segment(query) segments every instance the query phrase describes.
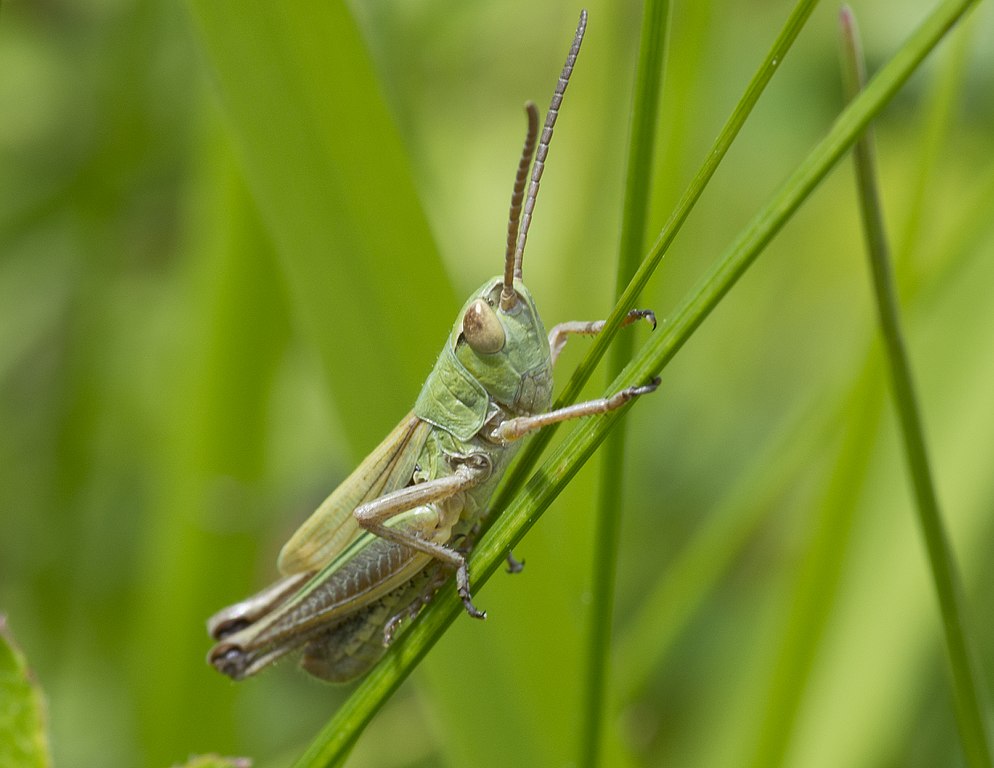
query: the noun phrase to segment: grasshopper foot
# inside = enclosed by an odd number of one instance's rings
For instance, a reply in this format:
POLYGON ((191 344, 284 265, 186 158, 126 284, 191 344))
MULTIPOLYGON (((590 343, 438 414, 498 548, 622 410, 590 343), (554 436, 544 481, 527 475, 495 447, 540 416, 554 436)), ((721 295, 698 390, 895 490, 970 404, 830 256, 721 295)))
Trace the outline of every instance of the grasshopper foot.
POLYGON ((513 552, 509 552, 506 558, 507 564, 507 573, 512 574, 520 573, 524 569, 525 561, 523 560, 519 561, 514 557, 513 552))
POLYGON ((627 325, 640 319, 646 319, 651 325, 653 330, 655 330, 657 326, 657 322, 655 314, 652 310, 644 309, 633 309, 628 314, 623 324, 627 325))
POLYGON ((423 603, 419 600, 404 610, 392 616, 384 626, 383 633, 383 645, 386 647, 390 645, 399 626, 406 620, 413 619, 421 609, 423 603))
POLYGON ((661 378, 655 375, 647 384, 639 386, 634 386, 621 390, 614 395, 602 402, 607 405, 601 411, 611 410, 620 406, 640 396, 654 392, 659 386, 661 382, 661 378))
POLYGON ((625 391, 629 393, 630 398, 653 392, 658 388, 661 382, 660 376, 656 376, 651 379, 649 383, 645 385, 636 387, 632 387, 625 391))
POLYGON ((474 618, 481 619, 486 619, 486 612, 478 610, 473 604, 469 584, 468 568, 464 560, 457 570, 456 579, 458 593, 468 614, 474 618))
POLYGON ((406 617, 404 611, 391 617, 385 625, 383 629, 383 644, 386 648, 392 643, 393 637, 398 627, 406 617))

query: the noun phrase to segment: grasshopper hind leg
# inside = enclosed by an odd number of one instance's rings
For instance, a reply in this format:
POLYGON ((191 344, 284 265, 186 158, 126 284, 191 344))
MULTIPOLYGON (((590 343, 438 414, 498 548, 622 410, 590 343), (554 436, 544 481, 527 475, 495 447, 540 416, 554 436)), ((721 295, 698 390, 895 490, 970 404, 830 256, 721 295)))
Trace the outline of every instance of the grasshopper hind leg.
POLYGON ((432 574, 428 576, 427 581, 418 597, 408 605, 397 612, 385 623, 383 630, 383 643, 385 647, 390 645, 397 630, 403 622, 415 618, 422 609, 429 604, 447 579, 448 575, 444 567, 435 567, 432 574))
POLYGON ((217 642, 255 623, 281 605, 311 577, 312 573, 297 573, 282 579, 245 600, 227 607, 210 617, 207 622, 209 635, 217 642))

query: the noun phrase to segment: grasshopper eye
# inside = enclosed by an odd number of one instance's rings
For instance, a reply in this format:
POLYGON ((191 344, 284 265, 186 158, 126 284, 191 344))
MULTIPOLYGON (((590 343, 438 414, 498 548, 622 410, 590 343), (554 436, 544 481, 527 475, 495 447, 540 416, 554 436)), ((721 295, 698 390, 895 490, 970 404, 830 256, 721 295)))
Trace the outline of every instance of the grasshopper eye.
POLYGON ((493 308, 483 298, 478 298, 470 306, 463 317, 462 328, 462 335, 473 351, 479 354, 492 354, 501 350, 504 346, 506 340, 504 330, 493 308))

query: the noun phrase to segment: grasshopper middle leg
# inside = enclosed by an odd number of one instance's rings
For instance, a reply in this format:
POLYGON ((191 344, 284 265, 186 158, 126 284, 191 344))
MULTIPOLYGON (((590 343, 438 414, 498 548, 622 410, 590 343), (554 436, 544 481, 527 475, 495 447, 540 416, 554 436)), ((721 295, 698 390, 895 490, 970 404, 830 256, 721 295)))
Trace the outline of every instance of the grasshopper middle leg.
POLYGON ((356 508, 353 513, 360 526, 376 535, 400 545, 428 555, 455 568, 457 589, 467 612, 475 618, 485 618, 485 612, 479 611, 472 603, 467 562, 463 555, 444 544, 418 537, 410 532, 388 526, 386 522, 398 515, 413 509, 444 501, 480 483, 489 476, 491 468, 485 456, 473 454, 458 466, 453 474, 397 490, 356 508))

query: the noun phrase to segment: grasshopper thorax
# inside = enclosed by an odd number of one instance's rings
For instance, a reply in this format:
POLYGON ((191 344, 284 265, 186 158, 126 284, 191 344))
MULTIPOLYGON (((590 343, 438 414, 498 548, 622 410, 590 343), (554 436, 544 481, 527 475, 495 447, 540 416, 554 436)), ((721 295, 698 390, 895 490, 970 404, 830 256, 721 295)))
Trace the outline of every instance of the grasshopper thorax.
POLYGON ((531 414, 545 411, 550 406, 552 382, 550 349, 545 329, 529 292, 520 279, 513 282, 516 300, 508 310, 501 307, 501 296, 504 285, 503 277, 494 277, 474 293, 462 308, 446 343, 415 405, 414 412, 418 417, 444 429, 462 440, 468 440, 481 429, 495 404, 514 414, 531 414))
POLYGON ((537 391, 533 385, 536 380, 549 381, 551 390, 551 356, 546 331, 529 292, 521 280, 512 282, 516 300, 508 310, 503 307, 501 297, 504 286, 503 278, 497 277, 484 284, 464 306, 449 341, 457 359, 470 375, 478 381, 493 400, 512 411, 519 413, 535 413, 548 408, 549 392, 537 391), (496 339, 502 342, 499 347, 488 343, 496 339))

